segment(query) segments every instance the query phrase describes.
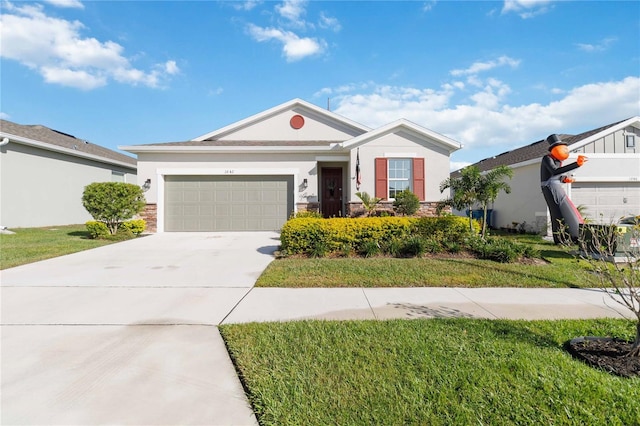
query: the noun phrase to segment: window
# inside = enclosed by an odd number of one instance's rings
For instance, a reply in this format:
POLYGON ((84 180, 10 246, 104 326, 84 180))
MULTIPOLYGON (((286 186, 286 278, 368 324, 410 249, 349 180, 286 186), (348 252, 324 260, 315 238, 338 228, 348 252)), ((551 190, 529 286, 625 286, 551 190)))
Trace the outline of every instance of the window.
POLYGON ((635 146, 635 135, 626 135, 626 147, 629 148, 634 148, 635 146))
POLYGON ((388 159, 388 196, 390 199, 394 199, 397 193, 407 189, 412 190, 411 180, 412 182, 412 161, 409 159, 388 159))
POLYGON ((421 202, 425 200, 425 158, 408 158, 403 159, 393 158, 375 158, 375 196, 382 199, 393 199, 399 191, 408 189, 417 195, 421 202))

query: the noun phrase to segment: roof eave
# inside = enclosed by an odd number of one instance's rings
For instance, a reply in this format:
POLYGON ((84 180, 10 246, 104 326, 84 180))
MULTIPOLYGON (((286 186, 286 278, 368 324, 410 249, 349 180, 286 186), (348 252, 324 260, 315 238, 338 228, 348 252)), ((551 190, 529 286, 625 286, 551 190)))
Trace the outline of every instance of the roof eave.
POLYGON ((310 153, 314 152, 343 151, 341 142, 325 146, 299 146, 295 147, 287 146, 253 146, 249 147, 227 146, 152 146, 148 145, 132 146, 118 146, 120 150, 133 153, 267 153, 271 152, 280 153, 297 153, 301 152, 310 153))
MULTIPOLYGON (((88 153, 63 147, 19 136, 4 132, 0 132, 0 137, 5 137, 9 138, 10 142, 15 142, 43 149, 50 151, 62 153, 103 163, 121 166, 135 170, 137 169, 137 165, 88 153)), ((133 157, 132 160, 136 161, 133 157)))

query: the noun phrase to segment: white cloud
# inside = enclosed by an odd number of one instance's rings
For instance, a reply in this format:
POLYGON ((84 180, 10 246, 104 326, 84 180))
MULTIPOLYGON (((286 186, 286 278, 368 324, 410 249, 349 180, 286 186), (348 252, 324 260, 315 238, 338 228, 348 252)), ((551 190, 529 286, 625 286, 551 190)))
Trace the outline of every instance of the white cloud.
POLYGON ((43 0, 46 2, 50 4, 58 7, 69 8, 77 8, 84 9, 84 6, 81 1, 77 0, 43 0))
POLYGON ((249 0, 247 1, 235 1, 231 2, 232 7, 237 10, 246 11, 250 11, 263 2, 259 0, 249 0))
MULTIPOLYGON (((332 97, 332 111, 374 128, 384 125, 400 118, 405 118, 430 129, 434 129, 462 143, 467 149, 504 146, 505 150, 541 139, 551 133, 582 132, 640 114, 640 77, 628 77, 619 81, 595 83, 577 87, 567 91, 564 97, 546 104, 510 105, 504 101, 510 88, 497 80, 489 80, 486 85, 470 97, 468 102, 453 104, 453 99, 461 87, 445 83, 438 90, 421 88, 378 85, 366 90, 355 90, 332 97)), ((322 93, 328 93, 329 89, 323 89, 322 93)))
POLYGON ((422 7, 423 11, 427 12, 433 9, 437 2, 436 0, 429 0, 424 2, 422 7))
POLYGON ((170 61, 148 72, 134 68, 124 54, 124 47, 110 40, 103 42, 91 37, 84 37, 80 34, 86 27, 79 21, 70 21, 46 15, 40 5, 15 6, 8 2, 4 2, 5 11, 0 18, 0 34, 4 43, 0 52, 3 58, 17 61, 28 67, 38 71, 47 82, 89 90, 106 85, 110 79, 135 85, 140 84, 152 87, 160 87, 167 76, 179 72, 175 61, 170 61))
POLYGON ((330 29, 338 33, 341 29, 341 25, 338 20, 337 18, 327 16, 324 12, 320 12, 319 23, 319 27, 325 29, 330 29))
POLYGON ((546 13, 549 9, 550 4, 555 0, 505 0, 502 11, 503 14, 513 12, 518 14, 522 19, 527 19, 546 13))
POLYGON ((450 161, 450 170, 451 172, 459 170, 468 166, 472 164, 471 162, 459 161, 450 161))
POLYGON ((606 51, 617 39, 614 37, 610 37, 602 40, 596 44, 590 44, 578 43, 577 45, 580 50, 587 52, 599 52, 606 51))
POLYGON ((250 23, 247 27, 249 33, 257 42, 264 42, 272 40, 276 40, 282 43, 283 53, 288 62, 296 61, 304 58, 322 53, 326 47, 325 41, 311 38, 302 38, 292 32, 274 28, 263 28, 250 23))
POLYGON ((477 62, 473 64, 467 69, 454 69, 449 73, 454 76, 470 75, 474 75, 483 72, 491 70, 495 68, 504 66, 508 66, 512 68, 517 68, 522 61, 511 58, 507 56, 502 56, 495 60, 484 62, 477 62))
POLYGON ((275 6, 275 9, 278 14, 287 20, 295 24, 300 23, 302 16, 306 14, 305 6, 307 2, 304 0, 284 0, 281 5, 275 6))
POLYGON ((0 112, 0 119, 8 120, 10 119, 10 115, 6 113, 2 112, 0 112))

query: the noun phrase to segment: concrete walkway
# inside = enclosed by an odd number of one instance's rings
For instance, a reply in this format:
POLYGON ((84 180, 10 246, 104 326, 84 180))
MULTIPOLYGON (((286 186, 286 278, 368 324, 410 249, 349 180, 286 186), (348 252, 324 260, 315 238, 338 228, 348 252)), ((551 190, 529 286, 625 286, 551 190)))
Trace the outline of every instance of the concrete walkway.
POLYGON ((630 313, 599 289, 441 288, 392 288, 282 289, 252 288, 256 279, 271 260, 279 241, 276 233, 166 233, 146 237, 12 269, 1 271, 1 382, 1 423, 40 425, 257 425, 216 325, 260 321, 284 321, 306 319, 371 319, 453 317, 536 319, 630 317, 630 313))

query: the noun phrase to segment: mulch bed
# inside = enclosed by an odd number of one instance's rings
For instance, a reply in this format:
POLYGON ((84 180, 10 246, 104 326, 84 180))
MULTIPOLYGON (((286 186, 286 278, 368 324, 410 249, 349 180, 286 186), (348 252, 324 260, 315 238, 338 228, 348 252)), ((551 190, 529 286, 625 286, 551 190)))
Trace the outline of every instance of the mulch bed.
POLYGON ((589 365, 619 376, 628 378, 635 377, 640 377, 640 357, 632 357, 626 356, 630 351, 633 343, 619 339, 592 337, 579 337, 566 342, 565 347, 574 357, 583 361, 589 365))

